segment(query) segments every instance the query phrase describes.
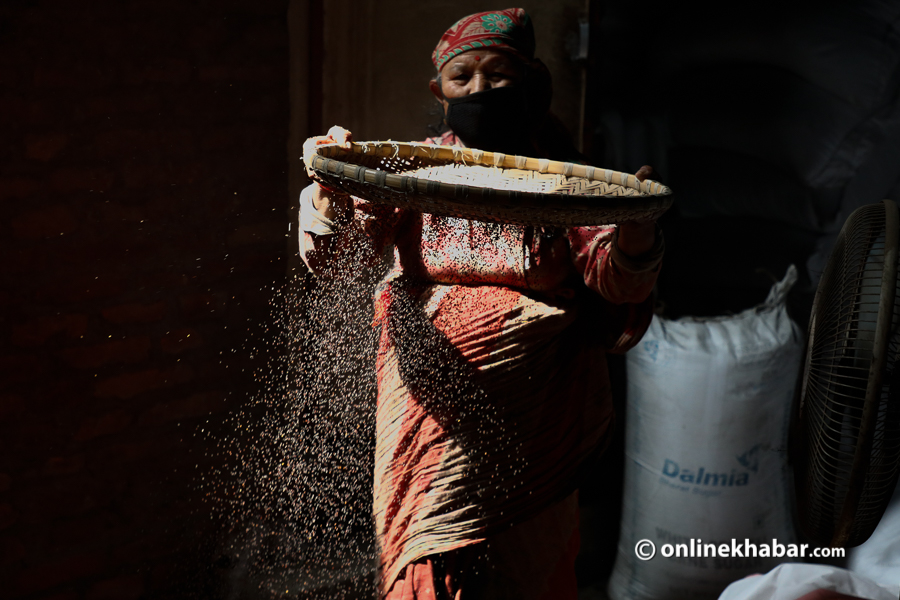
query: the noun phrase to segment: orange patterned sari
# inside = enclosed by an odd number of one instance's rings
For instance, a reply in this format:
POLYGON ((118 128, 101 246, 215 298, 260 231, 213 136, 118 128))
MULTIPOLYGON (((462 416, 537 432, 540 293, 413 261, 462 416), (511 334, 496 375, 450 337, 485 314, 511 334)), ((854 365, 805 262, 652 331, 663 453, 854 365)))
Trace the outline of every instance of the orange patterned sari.
POLYGON ((314 217, 319 225, 302 227, 301 254, 312 271, 324 274, 352 252, 374 262, 393 254, 392 267, 376 293, 376 324, 382 328, 378 352, 374 510, 382 596, 393 600, 494 598, 575 598, 574 560, 578 547, 575 475, 583 460, 605 443, 613 418, 605 353, 625 351, 638 341, 651 321, 651 294, 663 253, 662 237, 648 255, 634 259, 617 251, 615 227, 552 229, 486 223, 407 212, 355 200, 354 210, 338 225, 310 213, 312 201, 301 199, 301 223, 314 217))

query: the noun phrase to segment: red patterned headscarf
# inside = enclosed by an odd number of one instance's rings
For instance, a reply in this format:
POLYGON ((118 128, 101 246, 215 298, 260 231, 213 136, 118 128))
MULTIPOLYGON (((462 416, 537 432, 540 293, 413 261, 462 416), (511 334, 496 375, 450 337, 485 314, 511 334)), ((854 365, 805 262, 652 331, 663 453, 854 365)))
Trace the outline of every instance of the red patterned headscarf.
POLYGON ((534 58, 535 42, 533 26, 527 13, 520 7, 473 14, 460 19, 444 33, 433 53, 432 60, 439 72, 449 59, 470 50, 489 48, 505 50, 529 61, 534 58))

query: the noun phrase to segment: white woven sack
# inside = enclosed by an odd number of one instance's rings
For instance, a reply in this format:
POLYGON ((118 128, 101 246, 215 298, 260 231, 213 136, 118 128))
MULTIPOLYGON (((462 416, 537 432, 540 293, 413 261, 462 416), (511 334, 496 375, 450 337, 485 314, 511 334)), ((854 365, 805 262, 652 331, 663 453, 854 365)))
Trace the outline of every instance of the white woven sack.
POLYGON ((715 599, 729 583, 748 574, 764 572, 790 558, 733 556, 664 556, 665 545, 694 544, 770 543, 774 538, 782 545, 794 543, 787 473, 787 427, 802 354, 801 332, 785 312, 785 297, 797 278, 793 264, 782 281, 773 287, 765 303, 734 316, 714 318, 686 318, 674 321, 655 317, 644 339, 627 355, 628 383, 625 484, 620 542, 616 564, 608 588, 612 600, 715 599), (640 540, 650 540, 657 550, 652 560, 640 560, 635 553, 640 540))

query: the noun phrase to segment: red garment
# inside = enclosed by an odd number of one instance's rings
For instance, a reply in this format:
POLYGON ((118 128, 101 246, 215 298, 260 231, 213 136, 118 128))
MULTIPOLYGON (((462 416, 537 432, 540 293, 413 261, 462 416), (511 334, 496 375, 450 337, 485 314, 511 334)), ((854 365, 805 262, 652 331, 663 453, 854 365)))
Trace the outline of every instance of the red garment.
MULTIPOLYGON (((393 252, 393 266, 376 293, 376 323, 382 327, 377 360, 378 392, 374 508, 383 595, 411 586, 422 598, 436 571, 467 586, 446 558, 495 544, 535 527, 567 531, 566 541, 577 523, 577 505, 572 508, 573 475, 584 458, 604 443, 613 415, 604 353, 626 351, 643 335, 652 317, 649 297, 661 262, 662 242, 638 261, 617 251, 615 227, 556 229, 489 223, 415 213, 355 200, 353 212, 333 235, 305 232, 300 241, 301 256, 315 273, 375 262, 393 252)), ((515 599, 564 598, 561 591, 574 585, 570 544, 529 544, 530 534, 512 545, 529 568, 503 585, 515 599), (562 563, 568 576, 556 576, 562 563)), ((477 586, 494 586, 483 580, 477 586)))

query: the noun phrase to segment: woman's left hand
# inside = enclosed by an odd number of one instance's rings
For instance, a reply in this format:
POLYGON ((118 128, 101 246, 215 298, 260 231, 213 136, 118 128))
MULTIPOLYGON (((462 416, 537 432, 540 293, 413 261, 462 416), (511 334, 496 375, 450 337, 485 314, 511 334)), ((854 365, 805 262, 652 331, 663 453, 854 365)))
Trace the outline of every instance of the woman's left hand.
MULTIPOLYGON (((620 251, 629 256, 634 257, 640 256, 648 252, 654 247, 656 240, 656 219, 642 221, 625 221, 618 224, 619 234, 617 244, 620 251)), ((642 182, 653 174, 653 168, 648 165, 643 165, 634 176, 642 182)))
POLYGON ((653 168, 648 165, 644 165, 636 172, 635 176, 638 180, 642 182, 648 178, 653 174, 653 168))

